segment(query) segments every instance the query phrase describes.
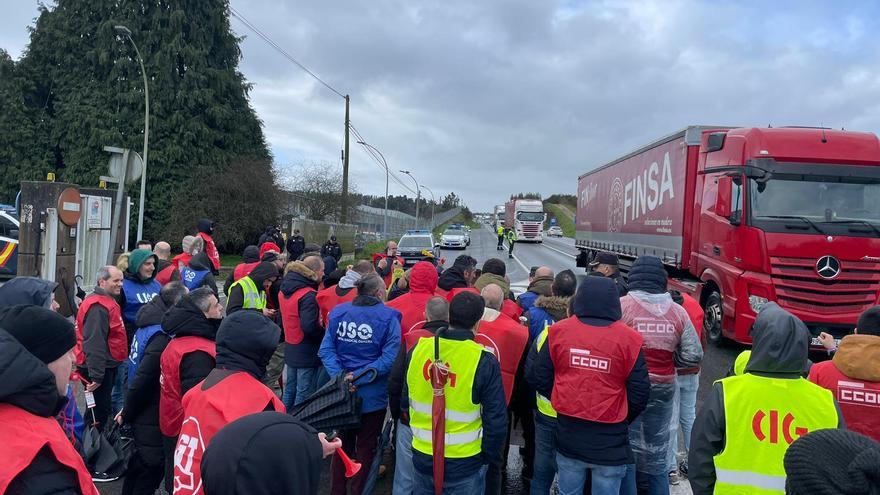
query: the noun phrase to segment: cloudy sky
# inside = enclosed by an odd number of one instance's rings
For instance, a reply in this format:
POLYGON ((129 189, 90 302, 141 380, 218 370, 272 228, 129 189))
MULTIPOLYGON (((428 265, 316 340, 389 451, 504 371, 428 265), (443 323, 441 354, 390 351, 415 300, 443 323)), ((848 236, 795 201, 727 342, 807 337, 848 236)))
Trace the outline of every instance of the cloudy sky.
MULTIPOLYGON (((880 128, 880 3, 855 1, 780 1, 776 2, 515 0, 321 1, 232 0, 231 6, 336 89, 352 96, 351 121, 367 141, 383 152, 393 170, 408 169, 439 196, 453 190, 474 210, 487 210, 514 192, 574 193, 578 175, 654 139, 693 123, 751 126, 816 125, 878 132, 880 128)), ((344 107, 342 99, 289 62, 233 17, 232 28, 245 37, 241 70, 253 85, 252 100, 279 165, 323 160, 340 163, 344 107)), ((0 45, 17 58, 28 41, 27 29, 38 11, 36 1, 7 1, 0 23, 0 45)), ((352 178, 360 192, 383 194, 385 172, 352 140, 352 178)), ((406 192, 392 180, 392 195, 406 192)))

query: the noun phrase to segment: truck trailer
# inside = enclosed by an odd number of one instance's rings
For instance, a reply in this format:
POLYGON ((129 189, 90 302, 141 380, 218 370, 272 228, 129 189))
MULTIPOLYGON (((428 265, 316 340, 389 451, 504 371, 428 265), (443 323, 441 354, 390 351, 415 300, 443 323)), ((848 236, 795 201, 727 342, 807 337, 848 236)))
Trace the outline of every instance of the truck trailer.
POLYGON ((815 128, 738 128, 690 126, 578 177, 576 231, 578 266, 586 267, 599 250, 617 253, 624 271, 638 255, 651 255, 662 259, 670 276, 670 287, 689 293, 700 302, 705 311, 704 330, 713 343, 726 337, 742 343, 751 343, 750 331, 759 310, 771 300, 807 323, 816 346, 820 331, 839 339, 852 331, 861 312, 877 303, 880 292, 880 142, 875 134, 815 128))
POLYGON ((505 226, 515 230, 517 241, 529 241, 541 243, 543 240, 543 225, 546 218, 543 208, 543 201, 535 199, 512 199, 505 204, 505 226))

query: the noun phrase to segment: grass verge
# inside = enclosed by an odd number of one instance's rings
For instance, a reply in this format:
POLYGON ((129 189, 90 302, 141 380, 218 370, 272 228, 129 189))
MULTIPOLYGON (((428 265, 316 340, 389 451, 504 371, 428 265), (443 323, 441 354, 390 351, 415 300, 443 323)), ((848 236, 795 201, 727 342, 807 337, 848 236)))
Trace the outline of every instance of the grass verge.
POLYGON ((557 225, 562 229, 564 236, 574 238, 575 236, 575 227, 574 220, 567 209, 555 204, 545 203, 544 206, 545 210, 549 213, 547 226, 549 226, 549 218, 555 216, 557 220, 557 225))

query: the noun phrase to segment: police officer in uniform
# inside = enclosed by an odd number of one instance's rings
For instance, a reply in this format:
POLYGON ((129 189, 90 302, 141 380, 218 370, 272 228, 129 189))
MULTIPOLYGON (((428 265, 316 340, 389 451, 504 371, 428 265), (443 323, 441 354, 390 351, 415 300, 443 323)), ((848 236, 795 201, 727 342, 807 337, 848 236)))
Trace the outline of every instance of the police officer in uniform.
POLYGON ((444 389, 445 409, 444 453, 442 479, 443 493, 482 493, 488 461, 500 457, 507 430, 507 413, 499 363, 492 353, 474 340, 475 332, 484 311, 484 302, 480 296, 471 292, 462 292, 455 296, 450 303, 450 328, 439 332, 434 338, 422 338, 408 354, 402 404, 402 414, 408 414, 413 437, 413 463, 415 474, 414 495, 434 494, 434 451, 432 425, 432 405, 435 398, 430 373, 435 363, 441 363, 447 379, 444 389))
POLYGON ((843 427, 843 421, 832 393, 802 377, 807 362, 810 334, 803 322, 771 302, 766 305, 758 315, 752 331, 753 347, 743 374, 725 378, 716 382, 702 406, 695 421, 689 455, 689 479, 695 495, 752 493, 771 494, 785 494, 786 478, 783 461, 787 448, 797 439, 814 430, 843 427))
POLYGON ((505 236, 505 230, 503 226, 499 223, 496 229, 498 243, 497 244, 497 250, 503 250, 503 244, 505 236))
POLYGON ((512 259, 513 255, 514 246, 516 242, 517 238, 515 230, 512 228, 507 228, 505 234, 508 244, 508 257, 512 259))

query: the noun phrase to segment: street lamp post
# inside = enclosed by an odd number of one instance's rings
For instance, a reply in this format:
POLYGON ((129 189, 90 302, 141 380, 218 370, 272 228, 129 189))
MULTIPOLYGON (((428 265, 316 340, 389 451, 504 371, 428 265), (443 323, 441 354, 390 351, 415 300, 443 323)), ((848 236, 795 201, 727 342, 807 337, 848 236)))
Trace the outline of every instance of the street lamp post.
POLYGON ((421 187, 427 190, 431 195, 432 202, 431 207, 431 229, 435 228, 434 221, 434 209, 436 201, 432 190, 423 184, 421 187))
MULTIPOLYGON (((148 82, 142 58, 137 46, 133 40, 131 30, 125 26, 121 25, 116 25, 114 29, 118 35, 127 38, 134 48, 137 56, 143 78, 145 94, 145 112, 143 157, 143 168, 141 177, 138 220, 137 237, 138 240, 143 239, 144 208, 145 206, 145 190, 147 170, 149 131, 149 93, 148 82)), ((125 180, 124 176, 121 180, 125 180)))
POLYGON ((381 158, 386 171, 385 206, 384 204, 383 221, 383 240, 388 240, 388 212, 389 190, 389 176, 390 174, 387 162, 383 154, 375 147, 363 141, 358 141, 358 143, 375 151, 381 158))
POLYGON ((416 186, 417 196, 416 200, 415 217, 415 229, 418 230, 419 214, 420 189, 420 185, 411 173, 410 171, 406 170, 400 170, 400 172, 405 174, 409 176, 415 182, 416 186))

